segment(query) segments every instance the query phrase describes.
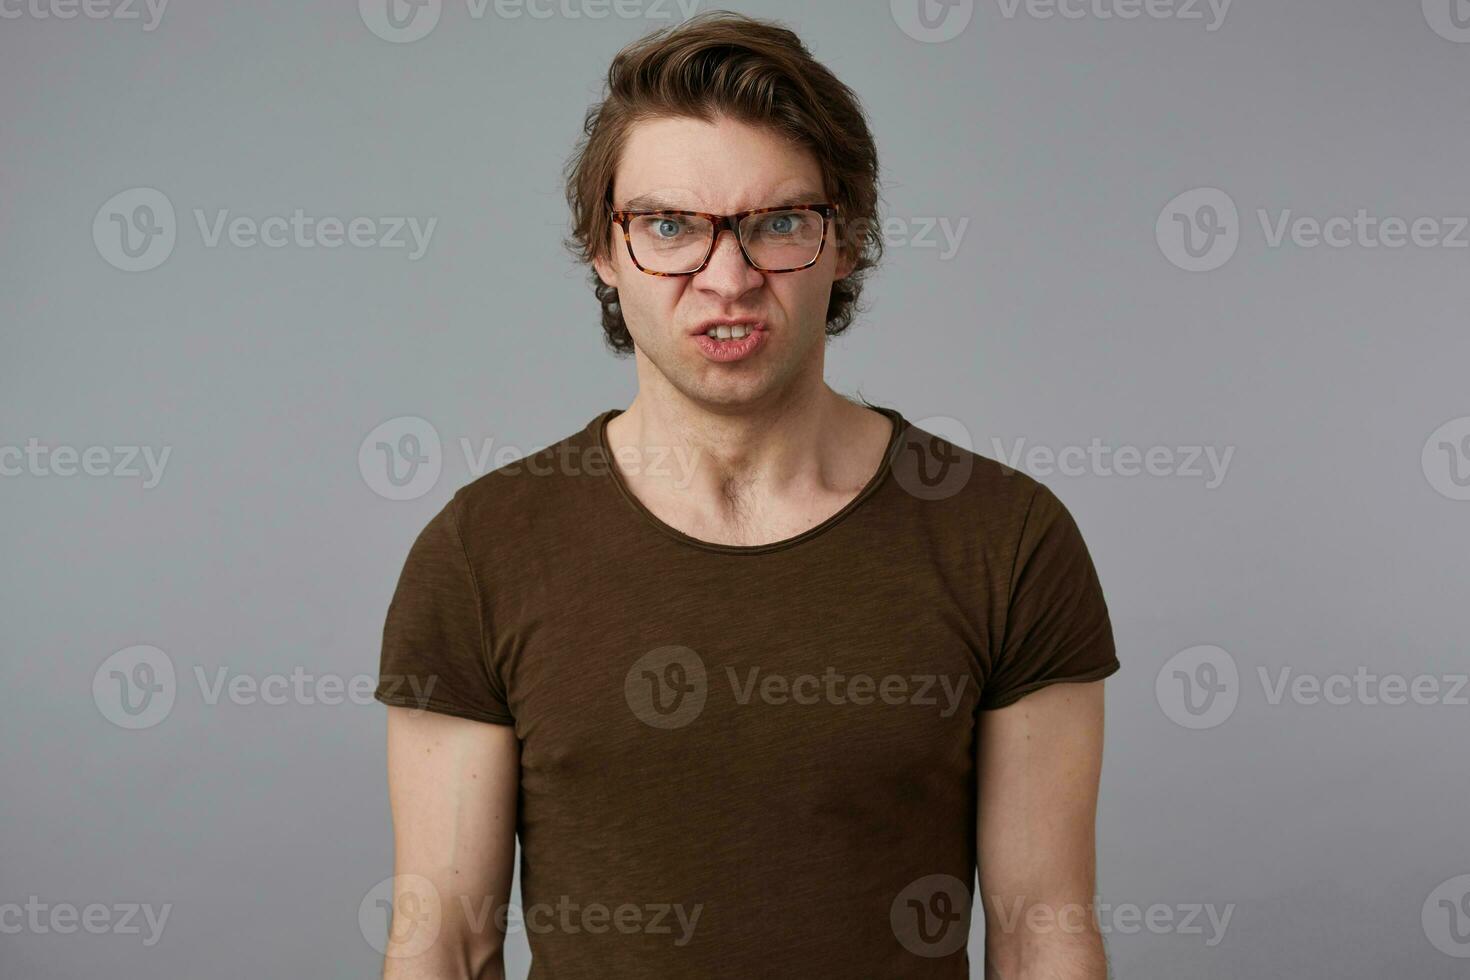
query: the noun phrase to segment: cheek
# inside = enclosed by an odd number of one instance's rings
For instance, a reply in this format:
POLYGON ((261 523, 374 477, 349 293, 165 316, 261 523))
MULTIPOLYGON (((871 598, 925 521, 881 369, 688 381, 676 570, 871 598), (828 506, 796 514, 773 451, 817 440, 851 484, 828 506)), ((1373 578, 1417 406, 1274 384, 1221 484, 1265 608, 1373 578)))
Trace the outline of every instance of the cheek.
POLYGON ((819 326, 824 324, 830 288, 831 279, 817 267, 807 271, 812 275, 798 274, 794 276, 781 277, 784 281, 773 284, 773 293, 776 301, 791 316, 804 322, 815 321, 819 326))
POLYGON ((630 275, 620 270, 619 303, 630 332, 649 338, 667 330, 674 321, 674 313, 688 280, 649 276, 632 267, 630 275))

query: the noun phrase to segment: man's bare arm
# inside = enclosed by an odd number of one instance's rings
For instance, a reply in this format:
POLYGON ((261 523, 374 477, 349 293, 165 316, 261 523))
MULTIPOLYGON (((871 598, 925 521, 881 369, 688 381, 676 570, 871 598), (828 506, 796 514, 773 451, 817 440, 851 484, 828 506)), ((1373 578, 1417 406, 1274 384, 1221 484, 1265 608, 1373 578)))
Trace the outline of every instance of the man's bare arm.
POLYGON ((401 707, 388 707, 388 779, 395 840, 393 920, 384 968, 384 980, 504 980, 502 916, 512 884, 519 771, 519 746, 513 728, 401 707))
POLYGON ((1103 681, 1057 684, 1040 689, 1003 708, 982 712, 979 732, 978 841, 979 887, 986 914, 986 980, 1107 980, 1106 956, 1094 916, 1095 860, 1095 818, 1102 757, 1104 709, 1103 681))

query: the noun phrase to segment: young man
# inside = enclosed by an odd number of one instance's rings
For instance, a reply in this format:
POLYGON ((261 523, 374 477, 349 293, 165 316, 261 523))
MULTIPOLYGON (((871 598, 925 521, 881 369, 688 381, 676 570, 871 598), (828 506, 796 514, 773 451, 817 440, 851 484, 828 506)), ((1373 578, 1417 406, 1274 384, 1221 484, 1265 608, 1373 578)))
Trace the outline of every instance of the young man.
POLYGON ((823 382, 824 339, 848 326, 862 273, 876 261, 877 155, 857 100, 784 28, 716 13, 644 39, 618 55, 567 177, 577 246, 594 271, 607 343, 635 358, 639 392, 626 410, 602 412, 577 434, 461 489, 414 543, 387 616, 378 697, 389 705, 389 774, 396 847, 395 915, 385 971, 389 978, 501 977, 504 929, 527 930, 534 978, 959 978, 971 975, 965 947, 977 865, 986 915, 986 976, 1018 980, 1103 980, 1107 966, 1093 918, 1094 816, 1101 761, 1104 678, 1119 667, 1099 583, 1077 528, 1055 496, 1032 480, 909 426, 897 411, 852 403, 823 382), (522 911, 506 917, 516 834, 522 846, 522 911))

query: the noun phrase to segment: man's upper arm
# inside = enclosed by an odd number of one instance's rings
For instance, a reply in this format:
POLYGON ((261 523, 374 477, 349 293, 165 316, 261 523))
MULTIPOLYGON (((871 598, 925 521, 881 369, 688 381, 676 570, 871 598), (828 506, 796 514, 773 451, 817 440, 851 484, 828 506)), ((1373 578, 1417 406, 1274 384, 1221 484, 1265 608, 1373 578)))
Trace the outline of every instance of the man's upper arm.
POLYGON ((986 913, 986 976, 1015 980, 1036 976, 1069 980, 1103 980, 1107 976, 1101 941, 1094 927, 1092 903, 1095 884, 1095 819, 1103 746, 1103 681, 1056 683, 1029 694, 1007 707, 979 713, 978 798, 977 846, 980 894, 986 913))
POLYGON ((1097 572, 1075 520, 1053 492, 1036 483, 1019 523, 1000 638, 990 656, 977 717, 977 850, 981 899, 986 911, 986 977, 1004 980, 1106 980, 1106 962, 1092 907, 1095 880, 1095 818, 1103 745, 1103 679, 1119 669, 1110 618, 1097 572))
POLYGON ((482 611, 482 587, 461 530, 462 490, 434 516, 414 540, 399 577, 384 624, 377 699, 388 705, 388 771, 395 840, 395 896, 385 975, 393 980, 500 977, 503 914, 512 881, 519 773, 519 746, 504 686, 489 660, 489 639, 482 611))
POLYGON ((383 976, 389 980, 436 980, 503 977, 501 928, 513 877, 519 769, 518 743, 513 727, 402 707, 388 707, 388 774, 395 840, 393 921, 383 976))

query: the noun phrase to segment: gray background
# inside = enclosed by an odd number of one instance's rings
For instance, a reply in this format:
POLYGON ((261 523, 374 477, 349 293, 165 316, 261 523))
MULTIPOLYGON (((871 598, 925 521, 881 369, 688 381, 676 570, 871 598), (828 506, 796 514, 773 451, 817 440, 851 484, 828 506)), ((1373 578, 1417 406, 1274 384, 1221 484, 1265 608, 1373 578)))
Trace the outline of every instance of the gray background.
MULTIPOLYGON (((171 905, 161 938, 30 929, 0 934, 0 973, 6 978, 371 976, 379 966, 358 906, 391 869, 380 705, 208 701, 195 676, 373 675, 387 601, 411 539, 456 488, 474 477, 459 441, 529 453, 632 397, 632 365, 603 353, 591 294, 559 243, 567 227, 559 173, 610 57, 624 42, 680 16, 670 0, 630 17, 473 17, 463 0, 445 2, 437 28, 412 44, 381 40, 351 3, 175 1, 152 31, 141 18, 0 18, 0 447, 172 447, 162 481, 21 467, 1 478, 0 808, 4 810, 0 903, 171 905), (391 248, 207 247, 193 211, 265 218, 299 209, 312 216, 438 218, 426 255, 391 248), (156 269, 121 272, 92 239, 93 220, 116 193, 155 187, 177 210, 177 245, 156 269), (115 725, 92 682, 112 653, 143 643, 165 652, 177 673, 172 711, 141 731, 115 725), (442 438, 442 474, 421 496, 391 501, 357 453, 370 430, 405 415, 425 418, 442 438)), ((988 456, 995 445, 1234 448, 1226 477, 1044 473, 1087 534, 1112 610, 1123 670, 1108 683, 1109 737, 1099 825, 1101 898, 1110 905, 1232 908, 1224 937, 1114 922, 1107 941, 1118 977, 1463 977, 1470 957, 1433 894, 1460 896, 1470 867, 1465 705, 1270 702, 1257 671, 1450 677, 1467 669, 1464 614, 1470 511, 1431 432, 1470 413, 1467 249, 1270 246, 1255 213, 1403 217, 1470 215, 1465 175, 1470 47, 1431 29, 1435 2, 1237 0, 1218 29, 1184 18, 1047 18, 982 0, 959 36, 935 44, 907 35, 887 2, 736 3, 735 10, 785 19, 866 103, 884 162, 884 213, 908 224, 865 292, 870 310, 829 351, 835 387, 963 431, 988 456), (1221 269, 1184 272, 1155 224, 1174 196, 1201 186, 1223 189, 1239 207, 1238 250, 1221 269), (1171 656, 1206 643, 1226 650, 1240 673, 1229 718, 1194 729, 1171 716, 1171 656), (922 244, 922 219, 970 222, 956 254, 922 244)), ((524 936, 511 936, 511 976, 525 972, 524 936)))

